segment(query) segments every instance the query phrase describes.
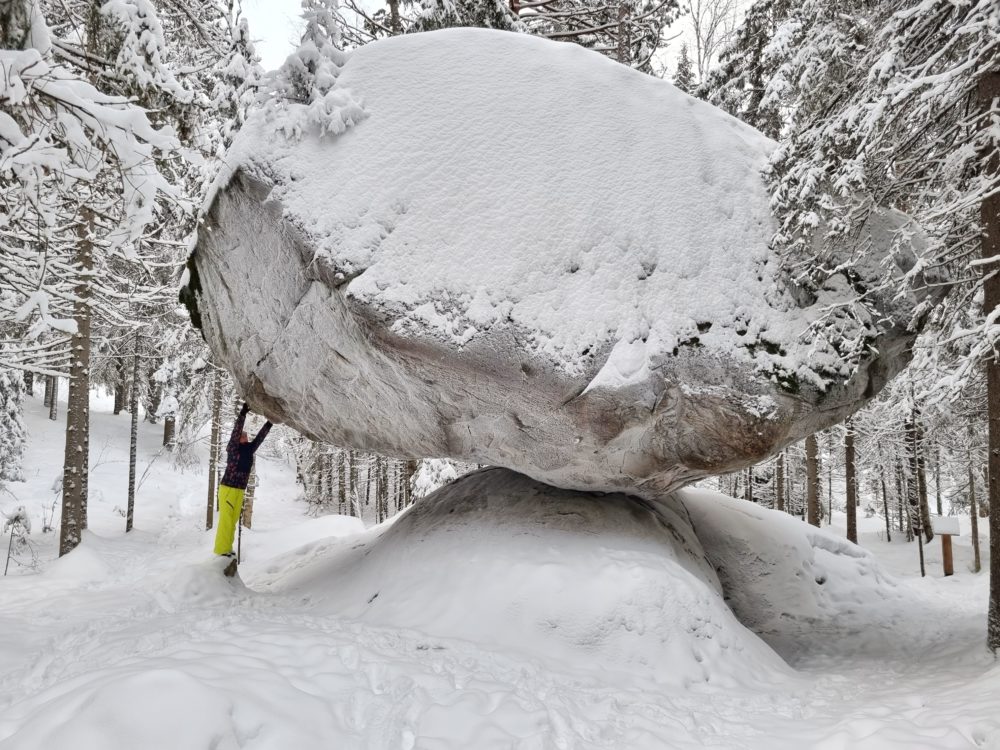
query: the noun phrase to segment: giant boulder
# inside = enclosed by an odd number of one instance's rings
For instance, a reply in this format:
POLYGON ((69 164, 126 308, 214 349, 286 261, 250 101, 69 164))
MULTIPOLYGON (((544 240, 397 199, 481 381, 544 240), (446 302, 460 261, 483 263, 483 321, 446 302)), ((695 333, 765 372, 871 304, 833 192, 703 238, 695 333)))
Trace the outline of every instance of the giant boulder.
MULTIPOLYGON (((237 138, 191 259, 186 299, 211 348, 258 410, 318 440, 403 457, 443 456, 508 467, 559 487, 659 495, 701 477, 744 467, 854 411, 905 365, 912 343, 913 294, 883 300, 869 353, 851 372, 840 367, 832 343, 806 334, 819 317, 855 294, 848 285, 830 284, 817 298, 798 296, 768 246, 776 228, 761 171, 774 144, 755 130, 666 84, 578 47, 514 34, 465 29, 387 39, 356 50, 337 71, 336 82, 318 107, 279 101, 255 113, 237 138)), ((866 253, 874 270, 890 255, 904 268, 913 262, 906 237, 916 236, 905 215, 875 212, 847 250, 866 253)))

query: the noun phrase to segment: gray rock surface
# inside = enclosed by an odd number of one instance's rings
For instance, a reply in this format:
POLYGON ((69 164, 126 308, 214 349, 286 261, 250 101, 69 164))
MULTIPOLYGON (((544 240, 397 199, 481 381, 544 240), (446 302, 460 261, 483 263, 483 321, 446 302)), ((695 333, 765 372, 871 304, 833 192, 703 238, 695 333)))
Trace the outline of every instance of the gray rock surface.
MULTIPOLYGON (((849 378, 834 376, 824 391, 804 371, 811 347, 795 338, 823 306, 846 300, 854 292, 833 290, 806 310, 782 286, 766 244, 774 228, 759 171, 771 146, 759 133, 670 87, 581 50, 513 35, 465 31, 368 45, 352 55, 337 82, 360 100, 368 113, 339 135, 284 137, 270 117, 253 117, 233 151, 231 179, 216 194, 189 266, 188 304, 217 360, 231 372, 253 407, 317 440, 402 457, 444 457, 508 467, 558 487, 660 496, 698 478, 745 467, 855 411, 907 363, 915 334, 907 329, 916 301, 911 296, 889 301, 870 355, 849 378), (558 212, 495 210, 519 198, 532 207, 569 186, 578 196, 558 212), (600 170, 587 160, 567 161, 565 132, 600 143, 600 170), (535 135, 529 141, 500 139, 506 117, 535 135), (527 148, 535 171, 529 184, 510 177, 527 148), (643 180, 607 188, 607 174, 615 169, 643 180), (507 109, 518 96, 544 98, 544 108, 507 109), (420 144, 450 140, 473 145, 446 153, 420 144), (608 120, 593 90, 607 90, 607 109, 631 124, 608 120), (488 322, 470 299, 492 299, 488 322), (483 82, 483 72, 500 67, 503 80, 483 82), (590 307, 601 308, 587 326, 578 325, 590 307), (542 83, 531 76, 542 62, 549 67, 542 83), (428 97, 421 81, 434 81, 436 97, 428 97), (730 170, 725 180, 712 171, 721 163, 730 170)), ((877 213, 857 243, 872 259, 913 257, 892 241, 908 220, 898 213, 877 213)))

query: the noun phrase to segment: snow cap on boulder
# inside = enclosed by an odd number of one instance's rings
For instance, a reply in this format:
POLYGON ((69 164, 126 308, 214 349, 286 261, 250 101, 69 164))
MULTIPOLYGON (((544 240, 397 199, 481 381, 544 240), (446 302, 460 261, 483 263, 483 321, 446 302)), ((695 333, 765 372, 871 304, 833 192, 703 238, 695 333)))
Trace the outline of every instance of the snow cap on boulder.
MULTIPOLYGON (((776 228, 761 171, 774 144, 752 128, 664 83, 581 48, 511 33, 458 29, 379 40, 344 57, 325 101, 337 128, 310 127, 295 101, 262 108, 251 117, 234 145, 192 258, 185 297, 210 346, 258 410, 319 440, 404 457, 442 456, 509 467, 563 487, 659 494, 706 475, 737 469, 848 415, 907 362, 915 333, 908 329, 917 302, 911 294, 886 302, 883 319, 870 324, 870 356, 848 368, 837 359, 837 342, 805 335, 826 308, 849 300, 853 290, 830 288, 822 299, 798 300, 768 246, 776 228)), ((872 259, 909 258, 913 226, 901 213, 879 211, 855 241, 872 259)))

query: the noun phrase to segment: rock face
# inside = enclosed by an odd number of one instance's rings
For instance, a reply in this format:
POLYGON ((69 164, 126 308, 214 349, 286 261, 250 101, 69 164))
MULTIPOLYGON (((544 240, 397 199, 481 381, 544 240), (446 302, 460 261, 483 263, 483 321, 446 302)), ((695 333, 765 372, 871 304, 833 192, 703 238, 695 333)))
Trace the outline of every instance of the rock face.
MULTIPOLYGON (((325 111, 336 125, 320 135, 293 102, 258 112, 248 122, 229 156, 231 169, 214 198, 191 262, 186 299, 214 354, 232 373, 255 409, 316 439, 402 457, 442 456, 512 468, 546 483, 569 488, 661 495, 700 477, 744 467, 854 411, 907 362, 914 334, 906 329, 917 301, 908 296, 886 301, 871 354, 852 374, 838 371, 830 345, 802 336, 824 311, 854 293, 830 287, 820 299, 797 302, 768 247, 775 228, 760 172, 773 145, 758 132, 661 81, 634 72, 580 48, 512 34, 464 29, 390 39, 360 48, 341 67, 325 111)), ((907 217, 889 211, 875 214, 856 241, 875 267, 890 254, 908 264, 907 217)))

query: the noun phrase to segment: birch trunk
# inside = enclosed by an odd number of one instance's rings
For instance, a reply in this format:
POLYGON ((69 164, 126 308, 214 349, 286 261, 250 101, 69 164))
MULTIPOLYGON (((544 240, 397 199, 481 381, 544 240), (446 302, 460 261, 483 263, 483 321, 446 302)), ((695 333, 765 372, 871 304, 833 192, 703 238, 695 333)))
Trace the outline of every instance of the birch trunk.
POLYGON ((252 528, 252 520, 255 491, 257 484, 256 471, 256 467, 252 465, 249 477, 248 484, 245 492, 241 517, 241 524, 248 529, 252 528))

